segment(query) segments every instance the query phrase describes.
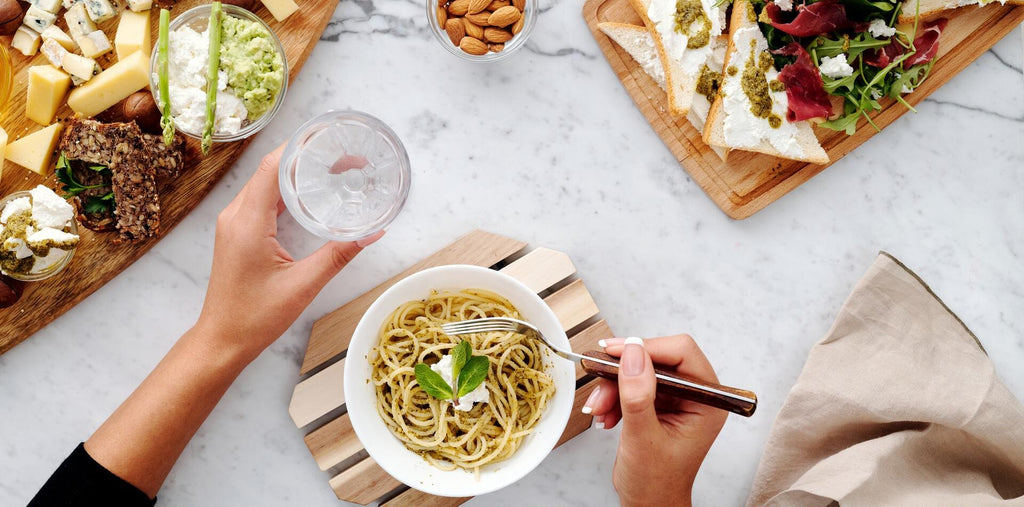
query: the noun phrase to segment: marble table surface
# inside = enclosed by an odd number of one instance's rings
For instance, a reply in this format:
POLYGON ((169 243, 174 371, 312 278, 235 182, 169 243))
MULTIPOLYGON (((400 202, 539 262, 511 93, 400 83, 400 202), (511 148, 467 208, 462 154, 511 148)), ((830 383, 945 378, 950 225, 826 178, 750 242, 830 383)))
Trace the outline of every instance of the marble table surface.
MULTIPOLYGON (((344 0, 289 94, 281 115, 256 140, 210 196, 152 251, 96 293, 0 359, 0 505, 24 505, 64 457, 124 399, 198 315, 210 271, 215 217, 253 172, 261 155, 284 141, 301 122, 328 108, 355 108, 381 117, 403 138, 413 163, 414 182, 408 205, 385 237, 333 280, 288 332, 242 374, 185 452, 160 493, 160 506, 242 505, 337 505, 324 473, 320 473, 286 411, 313 321, 468 231, 483 228, 568 252, 615 332, 645 336, 687 332, 695 336, 725 383, 756 390, 762 403, 753 419, 730 418, 697 478, 694 497, 701 505, 738 505, 744 502, 771 425, 811 346, 827 331, 840 305, 880 249, 891 252, 920 274, 985 344, 999 374, 1020 399, 1024 394, 1024 170, 1024 92, 1020 30, 1011 34, 909 114, 827 170, 755 216, 740 222, 727 218, 676 163, 622 89, 582 20, 580 2, 544 0, 534 35, 521 53, 498 65, 475 65, 452 58, 431 38, 418 1, 344 0)), ((594 505, 617 504, 610 478, 618 432, 592 429, 556 451, 535 471, 507 489, 473 500, 474 505, 594 505)), ((281 241, 298 256, 313 250, 319 243, 286 215, 280 220, 281 241)))

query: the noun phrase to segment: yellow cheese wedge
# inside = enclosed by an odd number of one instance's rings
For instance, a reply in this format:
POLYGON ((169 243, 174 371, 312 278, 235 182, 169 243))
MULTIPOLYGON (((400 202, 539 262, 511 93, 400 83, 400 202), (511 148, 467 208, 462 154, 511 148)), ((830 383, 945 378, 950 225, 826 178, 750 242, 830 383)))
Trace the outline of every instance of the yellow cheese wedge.
POLYGON ((31 120, 42 125, 50 125, 53 121, 58 108, 63 101, 71 85, 70 76, 58 69, 50 65, 41 65, 29 67, 26 107, 26 117, 31 120))
POLYGON ((142 51, 149 54, 152 47, 149 11, 141 12, 135 12, 126 9, 121 15, 114 42, 116 53, 120 61, 136 51, 142 51))
POLYGON ((60 123, 56 123, 39 131, 21 138, 9 144, 6 150, 6 160, 26 168, 43 176, 48 176, 52 168, 50 164, 53 152, 57 145, 63 125, 60 123))
POLYGON ((7 134, 1 126, 0 128, 0 180, 2 180, 3 169, 5 154, 8 138, 7 134))
POLYGON ((146 53, 141 51, 132 54, 99 74, 83 85, 72 91, 68 98, 68 105, 76 112, 88 117, 94 116, 110 107, 142 88, 148 86, 149 57, 146 53))
POLYGON ((277 21, 283 21, 294 13, 298 9, 298 5, 292 0, 261 0, 264 5, 271 13, 277 21))

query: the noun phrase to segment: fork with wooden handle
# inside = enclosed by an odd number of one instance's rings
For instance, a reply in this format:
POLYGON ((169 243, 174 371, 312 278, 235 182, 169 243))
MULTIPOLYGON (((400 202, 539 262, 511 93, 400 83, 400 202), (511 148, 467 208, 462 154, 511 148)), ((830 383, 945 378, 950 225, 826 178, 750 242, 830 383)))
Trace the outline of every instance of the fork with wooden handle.
MULTIPOLYGON (((491 332, 514 332, 537 338, 551 350, 563 358, 579 362, 588 373, 612 380, 617 380, 619 368, 618 359, 602 352, 590 351, 580 354, 559 347, 549 342, 536 326, 520 320, 500 317, 493 317, 442 324, 442 331, 450 336, 491 332)), ((699 403, 748 417, 756 411, 757 397, 753 392, 703 381, 655 367, 655 376, 659 393, 699 403)))

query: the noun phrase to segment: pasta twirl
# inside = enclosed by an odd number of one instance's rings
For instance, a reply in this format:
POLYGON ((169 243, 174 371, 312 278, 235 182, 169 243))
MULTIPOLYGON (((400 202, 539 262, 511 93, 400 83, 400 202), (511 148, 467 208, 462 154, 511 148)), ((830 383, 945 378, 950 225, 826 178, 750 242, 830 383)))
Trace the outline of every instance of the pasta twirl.
POLYGON ((487 317, 523 318, 509 301, 489 291, 471 289, 453 293, 432 293, 429 299, 405 303, 390 315, 379 332, 379 342, 371 352, 372 380, 376 389, 378 412, 390 430, 408 448, 439 468, 446 470, 461 468, 479 473, 480 467, 506 459, 514 454, 524 439, 533 431, 555 391, 553 379, 545 372, 543 345, 519 333, 495 332, 451 337, 440 331, 443 323, 487 317), (488 357, 490 366, 485 385, 489 395, 488 403, 476 403, 470 411, 457 411, 450 402, 435 399, 417 385, 414 369, 417 362, 436 363, 462 340, 470 341, 474 355, 488 357))

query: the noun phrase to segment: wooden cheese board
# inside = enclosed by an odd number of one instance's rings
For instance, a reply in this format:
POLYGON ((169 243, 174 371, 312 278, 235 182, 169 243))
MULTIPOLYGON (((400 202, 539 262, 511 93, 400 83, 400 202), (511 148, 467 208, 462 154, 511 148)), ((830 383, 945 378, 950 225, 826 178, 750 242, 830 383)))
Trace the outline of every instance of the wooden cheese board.
MULTIPOLYGON (((98 233, 80 227, 80 243, 69 266, 56 276, 42 281, 25 284, 21 298, 13 306, 0 310, 0 355, 25 339, 91 294, 152 248, 182 220, 209 192, 246 148, 248 141, 215 144, 210 154, 204 157, 199 154, 199 141, 189 140, 184 173, 169 184, 164 184, 160 191, 161 212, 159 236, 133 243, 113 244, 117 232, 98 233)), ((282 22, 276 21, 262 4, 257 3, 254 12, 270 26, 284 46, 291 79, 295 78, 332 16, 338 0, 301 2, 304 7, 282 22)), ((26 68, 48 63, 42 54, 26 57, 12 50, 11 55, 14 79, 10 99, 0 109, 0 124, 9 134, 11 141, 41 129, 40 125, 24 117, 26 93, 26 68)), ((53 175, 43 177, 8 162, 4 164, 0 182, 0 196, 42 184, 59 191, 59 184, 53 175)), ((210 3, 196 0, 185 0, 177 2, 155 2, 150 14, 154 41, 156 41, 158 6, 162 4, 170 8, 172 18, 197 5, 210 3)), ((115 18, 98 25, 113 38, 117 22, 115 18)), ((72 112, 65 104, 57 112, 57 121, 72 116, 72 112)), ((11 37, 0 37, 0 45, 10 46, 11 37)), ((113 63, 101 60, 101 66, 113 63)))
MULTIPOLYGON (((643 22, 634 10, 629 0, 587 0, 583 8, 583 16, 609 64, 649 123, 682 166, 723 212, 735 219, 747 218, 769 205, 825 169, 878 133, 862 118, 854 135, 817 128, 816 133, 831 160, 830 164, 823 165, 785 160, 753 152, 732 151, 724 162, 702 141, 700 132, 685 119, 672 116, 669 112, 665 93, 626 52, 599 29, 600 22, 617 22, 643 26, 643 22)), ((917 105, 1024 21, 1024 6, 1003 6, 993 3, 982 8, 971 6, 948 12, 949 23, 940 38, 938 57, 931 74, 920 87, 905 97, 910 104, 917 105)), ((873 114, 873 121, 883 129, 909 110, 892 100, 881 111, 873 114)))
MULTIPOLYGON (((471 264, 496 269, 521 281, 541 296, 558 317, 575 351, 595 350, 598 340, 614 336, 607 323, 598 317, 598 308, 582 280, 574 277, 575 268, 567 254, 545 248, 528 249, 525 242, 482 231, 474 231, 371 290, 321 318, 314 324, 301 371, 304 376, 296 386, 289 407, 289 412, 296 425, 306 433, 305 441, 317 465, 330 476, 328 483, 339 499, 364 505, 376 501, 383 506, 456 506, 470 499, 438 497, 407 487, 390 476, 369 456, 354 433, 347 413, 342 385, 346 350, 355 328, 364 312, 380 294, 403 278, 430 267, 454 264, 471 264)), ((596 379, 577 367, 577 388, 572 415, 557 445, 567 441, 591 427, 591 416, 582 413, 581 408, 596 385, 596 379)))

